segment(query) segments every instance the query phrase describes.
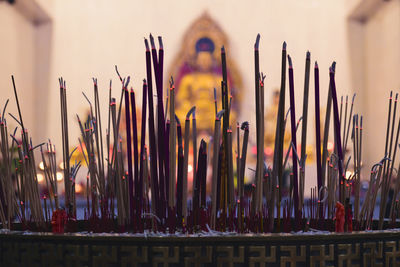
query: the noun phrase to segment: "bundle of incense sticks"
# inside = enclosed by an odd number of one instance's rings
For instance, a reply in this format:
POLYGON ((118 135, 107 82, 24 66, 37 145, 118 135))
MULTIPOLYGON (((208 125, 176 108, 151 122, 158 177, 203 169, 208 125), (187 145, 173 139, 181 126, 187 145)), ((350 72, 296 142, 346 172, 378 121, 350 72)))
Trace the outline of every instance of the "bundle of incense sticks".
POLYGON ((158 54, 152 34, 145 41, 145 58, 146 78, 141 86, 142 93, 141 118, 137 117, 136 96, 137 81, 124 77, 115 69, 122 88, 119 100, 113 96, 111 80, 109 85, 107 126, 104 133, 101 115, 100 84, 94 79, 93 96, 83 93, 90 111, 88 117, 82 118, 76 115, 80 129, 79 148, 70 149, 69 122, 66 82, 60 77, 60 94, 62 145, 62 158, 64 170, 64 202, 60 201, 60 190, 57 178, 56 148, 51 141, 34 146, 24 126, 14 76, 12 82, 19 116, 9 115, 19 126, 13 131, 8 131, 6 111, 8 99, 0 115, 0 221, 3 228, 11 229, 15 220, 21 222, 27 230, 50 230, 56 210, 67 209, 68 231, 75 231, 77 208, 76 181, 79 171, 87 177, 85 215, 89 232, 120 231, 142 232, 146 230, 176 233, 193 233, 197 231, 234 231, 238 233, 295 231, 312 227, 329 231, 334 222, 336 201, 353 205, 355 230, 371 229, 373 216, 379 192, 381 201, 379 207, 379 229, 383 228, 385 215, 390 217, 393 224, 399 215, 398 194, 400 190, 400 172, 394 172, 400 133, 400 119, 396 129, 398 95, 390 95, 384 154, 381 160, 372 167, 365 199, 361 199, 363 128, 363 117, 353 111, 355 94, 349 108, 349 97, 342 97, 339 105, 335 79, 336 66, 334 61, 329 70, 329 87, 320 88, 320 66, 314 62, 315 120, 316 187, 311 188, 311 199, 304 199, 305 182, 313 174, 305 171, 310 71, 311 53, 306 52, 302 116, 296 117, 295 98, 294 65, 284 42, 282 48, 281 83, 277 118, 273 165, 269 166, 265 163, 264 146, 264 101, 266 77, 260 70, 260 35, 257 35, 254 48, 255 106, 255 132, 250 132, 250 123, 230 122, 232 100, 228 76, 227 51, 221 47, 222 80, 221 85, 221 99, 217 99, 216 88, 210 88, 214 93, 215 121, 213 133, 208 142, 201 140, 198 147, 195 106, 187 112, 184 128, 175 113, 176 90, 172 76, 165 94, 163 87, 163 65, 164 51, 162 37, 158 38, 159 43, 158 54), (247 156, 249 140, 256 139, 257 152, 253 185, 247 190, 246 181, 247 156), (37 178, 37 167, 33 151, 39 147, 45 183, 41 186, 37 178), (321 126, 320 91, 328 91, 325 121, 321 126), (285 131, 289 113, 291 134, 289 147, 284 151, 285 131), (188 183, 190 175, 189 161, 193 157, 193 195, 188 194, 188 183), (211 192, 207 195, 207 171, 211 164, 211 192), (328 150, 329 132, 334 132, 334 151, 328 150), (84 162, 71 162, 72 154, 81 152, 84 162), (300 148, 298 152, 297 133, 302 121, 300 148), (285 95, 289 93, 290 107, 285 107, 285 95), (236 133, 236 159, 234 162, 233 145, 236 133), (154 108, 153 81, 155 85, 157 102, 154 108), (284 174, 288 169, 291 179, 286 183, 284 174), (288 70, 289 84, 288 93, 286 87, 286 74, 288 70), (391 189, 392 177, 396 176, 395 188, 391 189), (350 153, 347 146, 349 135, 351 140, 350 153), (124 117, 126 129, 120 128, 124 117), (82 165, 86 166, 87 173, 82 173, 82 165), (394 192, 393 197, 389 199, 390 190, 394 192), (295 218, 295 224, 291 225, 291 218, 295 218), (236 131, 231 130, 236 123, 236 131), (346 175, 351 168, 353 173, 346 175), (222 109, 218 110, 220 100, 222 109), (44 186, 44 193, 39 189, 44 186))

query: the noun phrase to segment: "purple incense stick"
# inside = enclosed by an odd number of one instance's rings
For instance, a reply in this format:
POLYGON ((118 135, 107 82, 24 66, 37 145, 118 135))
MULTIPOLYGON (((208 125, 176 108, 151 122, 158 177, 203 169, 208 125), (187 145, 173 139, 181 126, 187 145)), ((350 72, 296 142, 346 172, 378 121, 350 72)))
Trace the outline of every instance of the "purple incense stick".
MULTIPOLYGON (((158 37, 159 44, 158 67, 158 74, 156 78, 158 79, 157 91, 158 109, 158 118, 159 116, 158 126, 165 135, 166 127, 165 117, 163 105, 163 63, 164 53, 163 44, 161 36, 158 37)), ((164 144, 162 148, 159 143, 159 150, 162 150, 161 157, 163 165, 164 171, 164 177, 165 181, 164 183, 165 185, 169 184, 169 168, 167 168, 170 159, 166 160, 167 155, 169 155, 169 147, 168 142, 162 142, 158 142, 164 144)), ((166 200, 168 199, 166 194, 165 199, 166 200)), ((168 192, 165 187, 165 192, 168 192)))
POLYGON ((338 156, 339 160, 338 164, 339 172, 339 194, 340 198, 338 199, 342 199, 341 197, 343 193, 342 191, 342 187, 344 175, 343 170, 343 154, 341 144, 340 128, 340 124, 338 106, 336 88, 334 77, 335 75, 334 71, 331 66, 330 69, 330 84, 332 97, 333 105, 334 125, 334 129, 336 140, 338 156))
MULTIPOLYGON (((315 90, 315 121, 316 129, 315 127, 316 133, 316 154, 317 160, 316 158, 317 168, 317 180, 318 192, 320 192, 322 185, 323 187, 322 180, 321 158, 321 146, 320 125, 320 106, 319 85, 319 70, 317 62, 315 62, 314 74, 315 90)), ((319 218, 323 218, 323 211, 322 204, 319 210, 319 218)), ((321 193, 321 198, 323 198, 323 196, 321 193)))
POLYGON ((133 184, 132 165, 132 149, 131 130, 130 109, 130 105, 129 101, 130 99, 129 95, 129 91, 127 88, 127 86, 129 82, 129 76, 127 82, 124 86, 125 102, 125 113, 126 125, 127 145, 128 167, 128 178, 129 194, 129 198, 130 214, 131 222, 133 221, 134 213, 133 188, 133 184))
POLYGON ((206 209, 206 184, 207 164, 207 143, 203 140, 201 140, 200 146, 202 151, 201 155, 199 152, 199 166, 200 170, 199 173, 200 193, 200 205, 202 209, 206 209))
MULTIPOLYGON (((289 72, 289 82, 290 104, 291 126, 292 142, 292 146, 297 149, 296 130, 295 106, 294 84, 293 69, 291 57, 288 54, 289 72)), ((297 165, 298 165, 296 157, 293 152, 292 158, 293 166, 293 194, 294 199, 295 219, 297 223, 301 218, 299 206, 298 185, 298 174, 297 165)))
MULTIPOLYGON (((132 124, 133 138, 132 143, 133 141, 133 145, 134 167, 134 177, 135 191, 135 195, 136 199, 140 202, 138 203, 141 204, 143 196, 141 192, 142 187, 139 186, 139 168, 138 143, 137 126, 136 107, 135 98, 135 94, 132 88, 131 89, 130 95, 131 103, 131 118, 132 124)), ((141 209, 141 205, 138 205, 139 209, 141 209)))
POLYGON ((182 137, 182 131, 180 122, 179 118, 175 115, 175 117, 177 125, 177 129, 178 149, 178 161, 177 178, 177 182, 176 199, 177 199, 176 203, 176 207, 178 222, 178 226, 182 226, 183 210, 182 211, 183 201, 183 184, 184 162, 183 146, 182 137))
MULTIPOLYGON (((165 134, 165 121, 163 103, 162 77, 162 75, 160 72, 160 62, 158 57, 157 59, 157 53, 153 37, 150 33, 151 54, 152 54, 153 67, 155 76, 156 87, 157 93, 157 129, 158 133, 157 135, 158 139, 162 139, 165 134), (161 79, 159 78, 161 74, 161 79)), ((166 188, 165 178, 164 167, 165 144, 159 140, 157 141, 158 148, 158 155, 159 165, 158 165, 160 188, 160 197, 161 201, 167 201, 166 194, 167 189, 166 188)), ((162 42, 161 37, 159 37, 160 43, 160 51, 162 50, 162 42)), ((163 53, 160 52, 161 56, 163 57, 163 53)), ((163 62, 161 60, 161 65, 163 62)), ((162 66, 161 69, 162 72, 162 66)))
POLYGON ((164 212, 163 203, 160 202, 159 193, 158 181, 157 164, 157 152, 155 132, 154 123, 154 117, 153 96, 152 83, 151 62, 151 58, 150 51, 147 39, 145 39, 146 53, 145 52, 146 58, 146 68, 148 88, 148 97, 149 107, 148 105, 149 113, 149 132, 150 154, 150 173, 152 181, 152 185, 154 186, 154 190, 156 193, 155 197, 156 203, 154 203, 156 212, 159 216, 159 217, 163 217, 164 212))
MULTIPOLYGON (((145 152, 146 128, 146 112, 147 100, 146 102, 147 96, 147 84, 145 78, 143 81, 142 110, 141 130, 141 134, 140 155, 140 165, 139 182, 139 186, 140 188, 143 183, 143 179, 147 179, 143 177, 146 172, 145 171, 146 166, 144 160, 147 155, 145 152)), ((141 196, 137 196, 139 197, 139 203, 141 203, 141 196)))

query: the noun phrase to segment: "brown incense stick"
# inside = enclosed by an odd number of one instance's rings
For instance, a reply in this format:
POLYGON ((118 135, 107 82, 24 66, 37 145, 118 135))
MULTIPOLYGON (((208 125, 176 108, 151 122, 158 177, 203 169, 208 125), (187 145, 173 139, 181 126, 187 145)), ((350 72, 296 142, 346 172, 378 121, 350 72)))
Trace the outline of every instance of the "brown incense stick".
MULTIPOLYGON (((383 167, 383 171, 381 197, 380 209, 379 218, 379 222, 378 229, 382 230, 384 215, 386 210, 387 190, 388 180, 390 180, 389 176, 388 178, 387 167, 386 169, 388 163, 385 160, 383 167)), ((390 126, 392 107, 392 91, 390 92, 389 105, 388 117, 387 126, 386 136, 385 149, 385 157, 388 157, 390 160, 391 154, 391 149, 392 135, 390 139, 389 136, 390 126), (388 147, 389 149, 389 155, 388 152, 388 147)), ((396 95, 395 108, 397 104, 397 95, 398 97, 397 93, 396 95)), ((392 129, 392 133, 393 133, 394 121, 393 119, 392 129)), ((395 116, 395 110, 394 108, 393 117, 394 118, 395 116)))
MULTIPOLYGON (((324 123, 324 128, 323 147, 322 158, 321 162, 322 176, 322 184, 325 184, 326 170, 326 164, 328 156, 328 145, 329 131, 331 114, 332 104, 332 99, 331 86, 329 82, 329 87, 327 101, 325 118, 324 123)), ((336 62, 333 62, 331 67, 334 72, 335 72, 336 66, 336 62)))
POLYGON ((277 220, 278 222, 277 227, 277 231, 280 232, 280 223, 281 201, 282 197, 283 177, 283 169, 282 165, 283 157, 284 131, 285 99, 286 72, 286 42, 284 42, 282 49, 281 74, 281 81, 279 101, 278 109, 277 122, 275 136, 274 155, 273 170, 273 174, 272 179, 278 179, 278 190, 277 213, 277 220))
POLYGON ((306 144, 307 138, 307 133, 308 111, 308 102, 309 88, 310 66, 310 53, 308 50, 306 54, 305 73, 304 85, 303 102, 303 113, 302 118, 303 120, 302 125, 301 146, 301 167, 304 172, 305 166, 306 144))
POLYGON ((184 149, 184 162, 183 179, 183 183, 182 188, 183 186, 182 199, 183 202, 182 207, 182 212, 184 223, 188 222, 187 221, 187 185, 188 171, 189 151, 190 123, 190 118, 191 114, 195 112, 196 107, 194 105, 189 111, 186 116, 185 124, 184 149))
POLYGON ((228 160, 229 164, 228 173, 228 196, 229 194, 228 200, 230 212, 232 212, 235 204, 234 195, 234 183, 233 170, 233 166, 232 161, 233 163, 232 147, 233 143, 232 138, 232 130, 228 127, 227 134, 228 152, 228 160))
POLYGON ((175 208, 175 192, 176 170, 176 132, 175 109, 175 97, 174 82, 171 76, 170 87, 170 122, 169 145, 169 194, 168 205, 171 210, 175 208))
POLYGON ((237 196, 241 195, 240 194, 239 192, 241 191, 240 176, 240 126, 239 122, 237 122, 236 129, 236 136, 237 140, 236 149, 237 150, 236 155, 236 177, 237 193, 238 191, 237 196))

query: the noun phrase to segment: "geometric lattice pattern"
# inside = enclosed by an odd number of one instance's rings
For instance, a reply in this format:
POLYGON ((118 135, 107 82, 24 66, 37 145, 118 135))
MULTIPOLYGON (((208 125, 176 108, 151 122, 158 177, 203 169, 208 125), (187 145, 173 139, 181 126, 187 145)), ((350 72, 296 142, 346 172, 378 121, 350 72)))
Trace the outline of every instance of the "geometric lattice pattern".
POLYGON ((123 266, 127 267, 146 266, 158 267, 181 266, 225 266, 229 267, 246 266, 254 267, 275 266, 311 266, 315 267, 332 266, 400 266, 400 233, 366 233, 319 235, 257 235, 213 237, 154 237, 104 236, 62 235, 40 234, 25 235, 17 234, 0 234, 0 266, 123 266))

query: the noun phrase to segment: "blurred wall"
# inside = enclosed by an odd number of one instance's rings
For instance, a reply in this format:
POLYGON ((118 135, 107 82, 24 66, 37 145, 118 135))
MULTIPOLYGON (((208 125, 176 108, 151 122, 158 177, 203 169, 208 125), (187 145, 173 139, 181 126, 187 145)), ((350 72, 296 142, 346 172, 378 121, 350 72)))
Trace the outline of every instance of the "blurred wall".
MULTIPOLYGON (((364 67, 365 79, 364 96, 363 100, 364 104, 363 113, 366 117, 364 127, 366 145, 364 146, 366 155, 365 160, 366 172, 370 170, 370 167, 384 157, 385 138, 386 134, 388 106, 390 91, 393 91, 393 99, 395 94, 400 92, 400 26, 400 1, 390 1, 376 12, 366 23, 365 28, 365 63, 364 67)), ((399 154, 397 154, 395 168, 398 168, 399 154)), ((397 114, 396 123, 398 122, 399 114, 397 114)), ((400 110, 398 106, 397 112, 400 110)))
MULTIPOLYGON (((24 123, 25 127, 32 131, 36 130, 38 121, 34 114, 35 106, 35 91, 35 74, 34 70, 35 62, 35 48, 34 44, 35 36, 35 29, 34 25, 13 7, 6 3, 0 3, 0 114, 8 98, 9 102, 6 113, 10 112, 18 118, 18 113, 12 84, 11 75, 15 76, 24 123)), ((18 125, 11 117, 6 114, 9 129, 12 131, 18 125)))

